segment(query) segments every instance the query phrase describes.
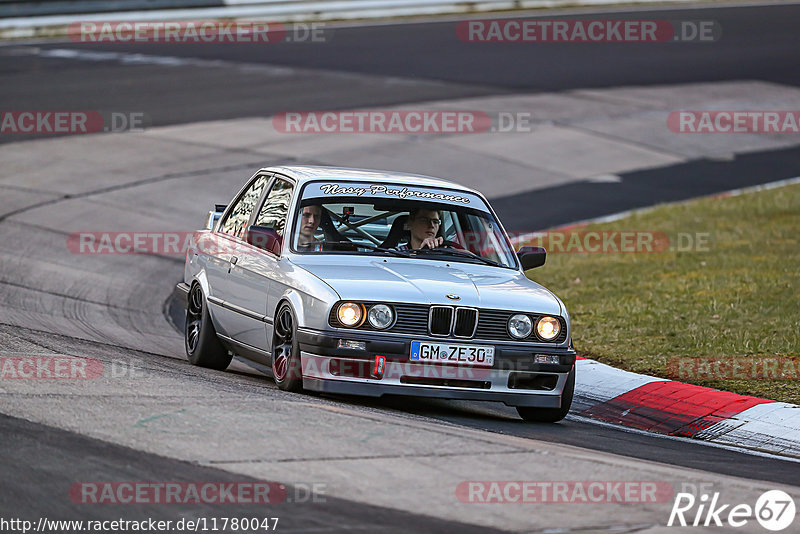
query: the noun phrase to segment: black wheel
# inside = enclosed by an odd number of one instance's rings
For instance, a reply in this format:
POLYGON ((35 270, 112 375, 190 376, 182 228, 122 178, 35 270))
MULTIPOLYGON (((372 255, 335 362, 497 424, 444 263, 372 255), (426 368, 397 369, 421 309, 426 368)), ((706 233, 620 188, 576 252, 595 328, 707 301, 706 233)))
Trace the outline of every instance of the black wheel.
POLYGON ((195 283, 190 292, 187 309, 185 333, 185 350, 190 363, 197 366, 219 370, 225 370, 231 362, 232 357, 218 339, 200 286, 195 283))
POLYGON ((515 407, 522 419, 528 422, 544 422, 553 423, 561 420, 568 414, 573 398, 575 382, 575 367, 574 365, 568 376, 561 399, 561 406, 558 408, 538 408, 522 406, 515 407))
POLYGON ((272 349, 272 370, 275 383, 281 390, 298 392, 302 390, 302 375, 299 345, 296 334, 296 323, 292 308, 285 302, 279 309, 275 317, 272 349))

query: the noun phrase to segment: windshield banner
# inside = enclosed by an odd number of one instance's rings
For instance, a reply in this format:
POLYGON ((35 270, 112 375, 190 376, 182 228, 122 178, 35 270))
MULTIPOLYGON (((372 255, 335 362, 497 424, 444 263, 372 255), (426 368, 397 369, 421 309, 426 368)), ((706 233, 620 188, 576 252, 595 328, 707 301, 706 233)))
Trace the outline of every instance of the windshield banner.
POLYGON ((415 186, 407 186, 391 184, 377 184, 346 182, 322 182, 309 184, 305 189, 304 198, 327 197, 354 197, 411 200, 424 200, 448 203, 472 207, 486 210, 485 205, 481 199, 475 195, 464 191, 446 190, 415 186))

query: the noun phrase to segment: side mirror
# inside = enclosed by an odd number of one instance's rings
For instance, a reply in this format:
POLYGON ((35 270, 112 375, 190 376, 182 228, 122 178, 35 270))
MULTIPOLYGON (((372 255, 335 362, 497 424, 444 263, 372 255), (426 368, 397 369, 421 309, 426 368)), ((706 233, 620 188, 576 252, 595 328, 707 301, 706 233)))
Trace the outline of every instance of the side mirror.
POLYGON ((280 255, 282 244, 282 238, 275 229, 261 226, 252 225, 247 227, 245 242, 251 245, 276 255, 280 255))
POLYGON ((546 260, 546 249, 538 246, 526 246, 520 248, 517 254, 523 269, 525 271, 544 265, 546 260))
POLYGON ((227 205, 215 204, 215 209, 208 212, 206 220, 205 229, 213 232, 217 222, 227 207, 227 205))

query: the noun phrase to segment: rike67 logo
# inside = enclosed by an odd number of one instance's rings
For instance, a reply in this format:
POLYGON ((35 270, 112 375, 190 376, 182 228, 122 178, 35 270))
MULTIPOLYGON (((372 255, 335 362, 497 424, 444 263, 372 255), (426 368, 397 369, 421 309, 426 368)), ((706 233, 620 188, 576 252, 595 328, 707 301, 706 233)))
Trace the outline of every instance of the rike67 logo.
POLYGON ((720 492, 715 492, 711 495, 704 493, 698 498, 693 494, 681 492, 676 495, 667 526, 688 526, 719 527, 728 526, 737 528, 747 526, 754 519, 765 529, 772 531, 782 531, 792 526, 795 518, 796 510, 794 501, 790 495, 780 490, 771 490, 762 494, 756 501, 754 506, 743 503, 734 505, 720 502, 720 492))

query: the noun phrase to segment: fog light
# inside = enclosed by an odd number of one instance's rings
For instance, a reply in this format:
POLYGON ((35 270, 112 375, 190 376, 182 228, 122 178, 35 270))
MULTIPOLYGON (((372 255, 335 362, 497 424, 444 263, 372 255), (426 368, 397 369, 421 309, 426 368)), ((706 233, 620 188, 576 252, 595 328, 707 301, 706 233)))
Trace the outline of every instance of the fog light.
POLYGON ((383 377, 385 366, 385 356, 379 355, 375 355, 374 365, 371 374, 372 378, 380 379, 383 377))
POLYGON ((366 342, 360 341, 339 339, 337 348, 342 349, 362 350, 366 350, 366 342))
POLYGON ((534 357, 534 363, 539 364, 560 364, 560 357, 557 355, 535 354, 534 357))

